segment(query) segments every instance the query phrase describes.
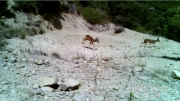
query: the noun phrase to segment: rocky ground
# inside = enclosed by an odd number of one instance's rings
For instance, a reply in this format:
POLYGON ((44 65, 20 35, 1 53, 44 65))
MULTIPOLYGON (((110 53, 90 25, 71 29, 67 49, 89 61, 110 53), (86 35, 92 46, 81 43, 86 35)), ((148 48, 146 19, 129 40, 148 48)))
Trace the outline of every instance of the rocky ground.
POLYGON ((26 39, 13 38, 7 40, 9 44, 5 50, 0 52, 0 82, 0 97, 1 101, 178 101, 180 98, 180 81, 178 80, 180 76, 180 62, 177 60, 173 60, 173 57, 180 57, 180 43, 160 37, 159 36, 160 42, 155 43, 156 47, 152 46, 144 46, 139 47, 145 38, 157 39, 157 36, 148 35, 127 29, 123 32, 119 34, 113 34, 115 25, 111 23, 104 25, 95 25, 95 27, 89 24, 80 17, 68 14, 62 15, 65 19, 62 23, 64 29, 50 31, 47 30, 45 34, 40 34, 33 36, 27 36, 26 39), (100 43, 94 43, 97 50, 92 46, 88 49, 89 43, 87 40, 83 46, 82 40, 87 34, 92 36, 94 38, 98 36, 100 43), (93 30, 88 29, 94 27, 93 30), (169 57, 170 58, 161 57, 163 56, 169 57))

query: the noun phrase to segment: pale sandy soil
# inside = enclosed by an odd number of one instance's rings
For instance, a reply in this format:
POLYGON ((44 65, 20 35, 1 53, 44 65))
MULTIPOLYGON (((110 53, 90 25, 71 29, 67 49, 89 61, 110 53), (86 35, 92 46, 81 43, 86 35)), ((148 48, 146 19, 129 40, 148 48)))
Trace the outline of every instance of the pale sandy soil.
MULTIPOLYGON (((106 31, 102 32, 94 32, 88 29, 89 24, 80 17, 73 16, 68 14, 64 15, 65 21, 62 21, 63 29, 61 30, 49 31, 45 34, 32 36, 27 36, 25 40, 17 38, 10 39, 8 47, 13 49, 13 53, 21 51, 22 58, 28 59, 25 61, 21 61, 20 65, 24 64, 24 68, 17 68, 20 73, 16 73, 15 75, 20 75, 20 77, 26 80, 28 85, 26 89, 26 84, 19 85, 24 89, 33 90, 33 85, 36 84, 37 80, 43 76, 48 76, 57 77, 61 79, 75 78, 81 81, 81 87, 77 90, 68 92, 67 96, 59 95, 62 91, 58 90, 51 92, 42 96, 34 96, 30 98, 27 97, 27 101, 73 101, 73 96, 68 96, 72 93, 76 93, 73 95, 84 94, 87 96, 82 101, 128 101, 131 91, 134 96, 133 101, 178 101, 180 98, 180 82, 172 78, 171 75, 172 70, 180 70, 180 62, 178 61, 171 60, 160 58, 161 56, 178 57, 180 56, 180 43, 160 37, 159 38, 161 42, 155 43, 156 47, 139 47, 145 38, 155 39, 159 36, 154 36, 134 31, 127 29, 123 32, 119 34, 114 34, 114 25, 109 23, 110 29, 106 31), (94 38, 98 36, 100 43, 94 43, 97 49, 96 51, 92 45, 91 47, 92 49, 87 48, 89 45, 89 41, 86 41, 84 45, 82 43, 83 38, 88 34, 94 38), (50 65, 37 65, 33 62, 39 60, 43 60, 50 63, 50 65), (60 60, 52 56, 52 52, 56 52, 61 56, 60 60), (48 54, 45 56, 40 54, 36 55, 37 50, 48 54), (96 84, 94 78, 96 74, 97 83, 96 84), (140 67, 141 71, 137 71, 140 67), (83 56, 85 60, 82 58, 83 56)), ((11 101, 11 99, 16 98, 16 97, 12 91, 8 94, 2 93, 1 98, 6 99, 2 101, 11 101), (7 95, 11 96, 8 99, 3 97, 7 95)), ((22 98, 27 96, 20 95, 22 98)), ((19 100, 12 100, 17 101, 19 100)))

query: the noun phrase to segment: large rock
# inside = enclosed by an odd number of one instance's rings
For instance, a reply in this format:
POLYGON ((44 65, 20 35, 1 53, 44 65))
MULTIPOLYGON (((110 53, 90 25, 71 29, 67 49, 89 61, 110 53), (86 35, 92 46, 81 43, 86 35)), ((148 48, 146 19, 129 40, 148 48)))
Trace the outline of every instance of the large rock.
POLYGON ((116 27, 114 33, 117 34, 122 32, 125 31, 123 26, 118 26, 120 27, 116 27))
POLYGON ((40 78, 38 82, 38 84, 40 87, 49 86, 57 84, 58 80, 56 77, 49 77, 45 76, 45 77, 40 78))
POLYGON ((67 86, 67 90, 73 90, 78 89, 80 85, 80 81, 75 79, 70 79, 66 81, 65 84, 67 86))

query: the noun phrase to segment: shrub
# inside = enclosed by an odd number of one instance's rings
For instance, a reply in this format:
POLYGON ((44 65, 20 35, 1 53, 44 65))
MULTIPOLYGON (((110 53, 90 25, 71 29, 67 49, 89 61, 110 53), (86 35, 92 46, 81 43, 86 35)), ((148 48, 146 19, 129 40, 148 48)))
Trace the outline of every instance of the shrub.
POLYGON ((118 26, 120 27, 116 27, 114 33, 117 34, 122 32, 125 31, 123 26, 118 26))
POLYGON ((51 23, 54 27, 54 28, 59 29, 63 28, 62 27, 61 23, 59 19, 63 19, 63 17, 61 15, 62 12, 67 12, 69 9, 68 5, 62 4, 61 2, 57 1, 45 1, 47 2, 42 1, 38 1, 38 2, 41 6, 39 8, 39 14, 43 16, 43 18, 51 23), (51 9, 49 8, 50 6, 51 8, 51 9))
POLYGON ((0 12, 0 19, 3 15, 4 16, 7 18, 15 18, 15 14, 11 12, 11 11, 7 9, 8 5, 7 3, 8 1, 6 0, 2 0, 0 3, 0 9, 1 7, 0 12))
POLYGON ((8 44, 4 37, 0 37, 0 49, 1 51, 4 47, 5 48, 6 45, 8 44))
POLYGON ((177 40, 175 41, 180 41, 179 32, 180 34, 180 15, 179 17, 180 12, 180 8, 178 7, 173 7, 175 8, 170 8, 163 13, 159 15, 160 16, 156 18, 155 21, 152 26, 156 26, 157 27, 152 27, 152 30, 159 35, 164 36, 170 39, 177 40))
POLYGON ((19 38, 21 39, 25 39, 26 38, 26 34, 24 33, 20 33, 19 38))
POLYGON ((38 8, 40 5, 38 2, 34 1, 15 1, 16 5, 12 7, 14 10, 18 11, 22 11, 26 13, 30 13, 37 14, 38 12, 38 8))
POLYGON ((103 22, 103 18, 106 16, 104 16, 97 11, 96 9, 88 7, 86 7, 80 10, 80 11, 84 18, 85 19, 90 23, 93 24, 102 23, 103 22))

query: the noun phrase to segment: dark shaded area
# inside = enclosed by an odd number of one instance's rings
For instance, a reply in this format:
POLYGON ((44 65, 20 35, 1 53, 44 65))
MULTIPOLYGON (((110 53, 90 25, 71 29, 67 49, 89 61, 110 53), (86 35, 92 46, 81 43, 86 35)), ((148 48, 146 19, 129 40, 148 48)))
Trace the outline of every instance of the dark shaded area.
POLYGON ((59 1, 39 1, 37 2, 41 5, 39 9, 39 14, 42 15, 43 18, 51 23, 52 23, 52 25, 57 29, 61 29, 62 27, 62 23, 61 25, 60 19, 64 19, 63 18, 61 15, 62 12, 68 12, 69 7, 68 6, 68 5, 61 4, 59 1))
POLYGON ((59 85, 57 84, 54 84, 50 85, 45 85, 49 87, 50 87, 54 89, 58 89, 59 85))
POLYGON ((11 12, 8 10, 7 9, 7 1, 0 1, 0 19, 3 15, 4 16, 7 18, 15 18, 15 14, 11 12))
POLYGON ((21 11, 27 13, 39 14, 38 13, 38 7, 42 6, 41 5, 35 1, 15 1, 16 5, 12 7, 15 11, 21 11))
POLYGON ((79 87, 79 85, 73 87, 69 87, 68 86, 67 91, 77 90, 79 87))
POLYGON ((164 56, 160 56, 162 57, 157 57, 160 58, 167 59, 176 61, 180 61, 180 57, 174 57, 164 56))
POLYGON ((33 0, 35 1, 15 1, 16 5, 12 7, 15 11, 21 11, 27 13, 40 14, 43 18, 44 19, 50 22, 56 29, 61 29, 62 27, 62 23, 61 25, 60 19, 64 19, 61 15, 62 12, 68 12, 69 8, 69 6, 65 4, 63 4, 59 1, 39 1, 33 0))

